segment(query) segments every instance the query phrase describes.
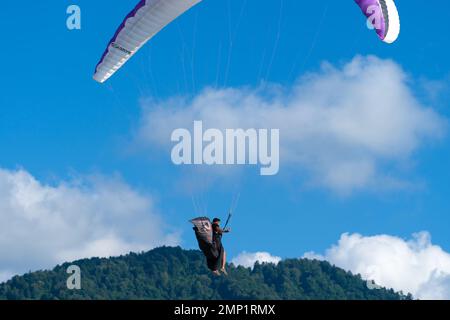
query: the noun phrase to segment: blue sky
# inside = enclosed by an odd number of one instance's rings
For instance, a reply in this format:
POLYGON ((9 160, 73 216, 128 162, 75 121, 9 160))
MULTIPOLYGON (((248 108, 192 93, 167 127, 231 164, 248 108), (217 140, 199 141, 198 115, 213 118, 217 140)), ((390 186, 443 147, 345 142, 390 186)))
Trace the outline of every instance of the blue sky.
POLYGON ((272 0, 268 1, 244 0, 205 1, 169 26, 146 46, 104 86, 92 80, 94 68, 112 34, 136 1, 76 1, 4 3, 0 15, 3 37, 0 107, 0 167, 11 172, 21 167, 43 185, 52 186, 84 175, 119 176, 122 182, 141 194, 151 195, 159 213, 171 231, 181 232, 180 243, 187 248, 196 247, 195 240, 186 221, 195 216, 191 195, 207 205, 210 216, 224 216, 237 190, 242 194, 233 222, 233 235, 224 240, 231 257, 243 252, 266 251, 281 257, 297 257, 308 251, 324 252, 346 232, 367 235, 387 234, 408 239, 414 232, 429 231, 434 243, 449 251, 450 204, 448 200, 450 171, 449 137, 445 133, 438 139, 425 140, 408 155, 402 177, 411 187, 385 190, 361 188, 344 195, 322 187, 306 187, 306 175, 295 173, 295 166, 282 167, 279 177, 260 177, 255 169, 246 169, 243 174, 216 178, 208 189, 200 193, 190 193, 183 189, 183 184, 202 180, 188 169, 174 167, 166 150, 157 148, 149 153, 132 141, 142 122, 144 98, 163 102, 174 96, 192 97, 201 94, 205 87, 222 88, 254 87, 267 82, 289 87, 305 73, 318 72, 324 60, 339 68, 358 56, 372 55, 394 61, 409 77, 407 83, 414 97, 423 105, 429 107, 444 120, 449 116, 449 70, 448 15, 450 4, 441 0, 438 6, 416 0, 397 2, 402 19, 402 34, 394 45, 385 45, 364 25, 365 21, 352 1, 316 1, 272 0), (66 7, 74 2, 82 9, 82 30, 70 31, 66 28, 66 7))

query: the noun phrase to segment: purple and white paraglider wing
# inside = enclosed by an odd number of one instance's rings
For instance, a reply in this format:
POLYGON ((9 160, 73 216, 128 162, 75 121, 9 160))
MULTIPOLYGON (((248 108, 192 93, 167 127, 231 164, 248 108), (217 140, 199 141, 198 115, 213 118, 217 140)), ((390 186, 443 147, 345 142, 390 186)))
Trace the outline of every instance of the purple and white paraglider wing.
POLYGON ((387 43, 392 43, 396 41, 400 33, 400 17, 396 6, 394 0, 355 0, 365 16, 367 17, 369 25, 375 29, 380 39, 387 43))
POLYGON ((94 78, 98 82, 103 83, 108 79, 128 61, 141 47, 166 26, 202 0, 141 0, 138 4, 127 16, 114 35, 96 68, 94 78))

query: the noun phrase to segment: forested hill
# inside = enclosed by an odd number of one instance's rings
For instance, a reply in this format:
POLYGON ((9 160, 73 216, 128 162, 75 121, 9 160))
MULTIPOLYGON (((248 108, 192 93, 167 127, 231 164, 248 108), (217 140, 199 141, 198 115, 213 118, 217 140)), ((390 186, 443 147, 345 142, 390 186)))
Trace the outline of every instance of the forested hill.
POLYGON ((359 277, 333 266, 326 262, 307 260, 285 260, 276 266, 269 264, 256 265, 253 270, 247 268, 228 266, 229 277, 215 277, 206 269, 203 254, 198 251, 187 251, 180 248, 163 247, 141 254, 134 254, 106 259, 97 258, 81 260, 55 267, 52 271, 41 271, 15 277, 9 281, 0 285, 0 299, 189 299, 341 299, 401 299, 410 298, 386 289, 369 289, 366 283, 359 277), (66 269, 73 264, 81 268, 81 290, 68 290, 66 283, 68 276, 66 269))

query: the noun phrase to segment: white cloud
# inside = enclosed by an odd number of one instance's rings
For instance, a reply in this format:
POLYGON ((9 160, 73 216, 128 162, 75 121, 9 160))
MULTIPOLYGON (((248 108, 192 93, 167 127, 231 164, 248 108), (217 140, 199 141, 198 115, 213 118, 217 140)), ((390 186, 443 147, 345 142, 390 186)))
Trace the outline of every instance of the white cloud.
POLYGON ((287 168, 298 174, 307 174, 309 185, 325 187, 340 193, 349 193, 356 189, 373 188, 398 188, 407 185, 397 167, 408 162, 417 150, 427 141, 440 137, 446 129, 446 120, 418 100, 409 84, 407 75, 395 62, 374 57, 357 57, 339 69, 325 63, 320 72, 307 75, 290 88, 279 85, 265 85, 255 88, 241 88, 207 89, 192 99, 175 98, 160 102, 144 100, 141 124, 137 134, 137 141, 145 146, 169 148, 171 131, 177 128, 191 128, 194 120, 202 120, 205 126, 222 129, 229 128, 271 128, 280 129, 281 139, 281 172, 287 168))
POLYGON ((5 282, 13 277, 15 274, 14 272, 4 271, 0 271, 0 283, 5 282))
POLYGON ((232 263, 237 266, 242 266, 248 268, 253 268, 256 262, 263 263, 267 263, 278 264, 281 260, 281 258, 276 256, 272 256, 272 255, 266 252, 259 252, 253 253, 243 252, 238 255, 238 256, 233 259, 232 258, 232 263))
POLYGON ((0 280, 4 280, 12 275, 38 269, 52 267, 56 264, 81 258, 96 256, 106 257, 136 251, 147 250, 160 245, 175 245, 179 242, 177 234, 168 233, 162 220, 155 208, 151 197, 139 193, 117 178, 91 177, 50 185, 43 184, 25 170, 12 171, 0 169, 0 280))
POLYGON ((367 237, 357 234, 346 234, 342 235, 337 245, 333 246, 322 256, 311 253, 305 254, 305 257, 326 260, 337 266, 357 274, 361 274, 364 279, 374 280, 377 284, 400 291, 412 293, 417 299, 450 299, 450 253, 446 252, 441 248, 431 243, 430 235, 425 231, 414 235, 412 239, 406 240, 397 237, 386 235, 380 235, 367 237))

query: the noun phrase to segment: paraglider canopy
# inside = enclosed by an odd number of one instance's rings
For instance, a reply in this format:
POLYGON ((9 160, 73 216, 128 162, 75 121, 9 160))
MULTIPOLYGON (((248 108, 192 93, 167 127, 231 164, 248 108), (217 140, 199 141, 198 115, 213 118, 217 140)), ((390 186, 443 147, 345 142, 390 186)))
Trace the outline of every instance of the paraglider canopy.
POLYGON ((141 0, 137 5, 125 18, 110 41, 95 70, 94 79, 102 84, 107 80, 118 70, 146 43, 175 19, 202 0, 141 0))
MULTIPOLYGON (((105 82, 117 71, 143 46, 166 26, 197 4, 203 0, 141 0, 137 5, 125 18, 108 44, 95 70, 94 79, 101 83, 105 82)), ((367 17, 371 26, 375 28, 380 39, 387 43, 392 43, 398 38, 400 31, 400 18, 394 0, 355 0, 365 16, 367 17)))
POLYGON ((355 1, 361 9, 363 13, 367 18, 370 25, 376 30, 377 34, 381 40, 387 43, 392 43, 396 41, 400 32, 400 20, 398 10, 393 0, 355 0, 355 1))

